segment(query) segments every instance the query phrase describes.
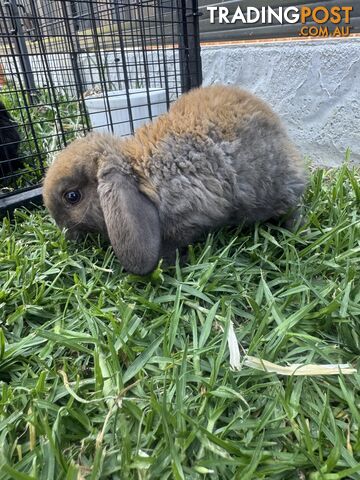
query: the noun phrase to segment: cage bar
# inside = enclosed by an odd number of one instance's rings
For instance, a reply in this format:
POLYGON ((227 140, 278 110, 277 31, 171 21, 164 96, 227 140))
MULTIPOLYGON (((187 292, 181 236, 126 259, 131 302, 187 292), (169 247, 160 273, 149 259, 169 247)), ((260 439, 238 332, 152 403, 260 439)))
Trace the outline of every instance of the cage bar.
POLYGON ((197 0, 9 0, 0 0, 0 213, 12 210, 19 205, 38 203, 41 199, 41 181, 47 166, 59 151, 76 137, 84 135, 90 130, 111 131, 120 136, 132 134, 137 127, 165 112, 173 101, 182 93, 201 84, 201 70, 197 0))

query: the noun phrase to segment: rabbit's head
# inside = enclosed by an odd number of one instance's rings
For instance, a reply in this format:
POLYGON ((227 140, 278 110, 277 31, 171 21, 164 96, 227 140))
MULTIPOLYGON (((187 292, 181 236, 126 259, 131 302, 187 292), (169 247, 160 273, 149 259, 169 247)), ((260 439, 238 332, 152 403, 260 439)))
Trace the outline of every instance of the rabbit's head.
POLYGON ((86 233, 97 232, 109 239, 117 256, 125 269, 134 273, 145 274, 153 270, 158 262, 161 239, 160 222, 157 207, 141 190, 138 178, 131 166, 121 154, 121 141, 112 135, 102 134, 91 134, 86 137, 76 140, 61 152, 49 168, 44 181, 43 190, 44 203, 60 228, 66 228, 68 237, 74 239, 86 233))
POLYGON ((106 226, 97 191, 98 183, 97 177, 99 166, 99 151, 95 146, 92 135, 85 138, 76 140, 60 153, 48 169, 43 186, 43 197, 46 206, 60 228, 66 228, 68 237, 76 239, 83 233, 96 232, 106 234, 106 226))

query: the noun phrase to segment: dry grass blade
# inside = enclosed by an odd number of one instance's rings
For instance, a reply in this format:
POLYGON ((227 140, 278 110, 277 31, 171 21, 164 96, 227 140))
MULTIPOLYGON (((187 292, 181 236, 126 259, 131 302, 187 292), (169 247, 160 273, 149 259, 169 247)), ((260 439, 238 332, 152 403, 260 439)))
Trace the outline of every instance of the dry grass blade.
POLYGON ((281 366, 274 363, 251 356, 246 356, 244 359, 244 364, 248 367, 287 376, 307 376, 330 375, 349 375, 357 373, 357 370, 348 364, 293 364, 286 366, 281 366))
POLYGON ((233 322, 230 323, 227 340, 230 354, 230 365, 233 370, 241 370, 243 364, 249 367, 271 373, 275 373, 279 375, 292 376, 308 376, 331 375, 349 375, 357 373, 357 370, 348 364, 291 364, 287 366, 282 366, 253 356, 245 355, 241 360, 240 348, 235 334, 233 322))

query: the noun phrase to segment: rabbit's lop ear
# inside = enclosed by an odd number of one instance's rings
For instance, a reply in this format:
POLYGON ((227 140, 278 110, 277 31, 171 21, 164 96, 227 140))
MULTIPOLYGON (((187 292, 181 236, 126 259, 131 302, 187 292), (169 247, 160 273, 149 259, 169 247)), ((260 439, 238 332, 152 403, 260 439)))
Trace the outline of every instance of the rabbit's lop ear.
POLYGON ((126 270, 135 274, 144 275, 153 271, 159 260, 160 253, 161 235, 160 222, 157 208, 144 194, 139 191, 136 179, 129 175, 123 173, 113 166, 106 166, 100 170, 99 177, 98 192, 110 241, 116 255, 126 270))

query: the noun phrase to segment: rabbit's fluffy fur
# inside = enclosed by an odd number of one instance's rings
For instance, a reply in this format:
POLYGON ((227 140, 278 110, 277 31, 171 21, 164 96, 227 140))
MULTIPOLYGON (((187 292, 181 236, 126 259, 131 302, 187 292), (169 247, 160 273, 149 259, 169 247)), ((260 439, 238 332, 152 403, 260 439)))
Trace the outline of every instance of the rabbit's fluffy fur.
POLYGON ((125 268, 134 273, 145 274, 153 270, 161 257, 171 258, 177 249, 192 243, 203 233, 221 226, 277 219, 297 206, 306 184, 306 176, 301 156, 289 139, 279 119, 268 105, 253 95, 236 87, 216 85, 193 90, 179 98, 165 115, 138 129, 132 137, 121 139, 109 134, 92 133, 75 141, 62 152, 50 167, 45 178, 43 192, 45 203, 59 225, 68 228, 70 236, 76 237, 80 233, 95 231, 108 236, 116 254, 125 268), (71 206, 63 195, 70 191, 80 191, 81 201, 71 206))

